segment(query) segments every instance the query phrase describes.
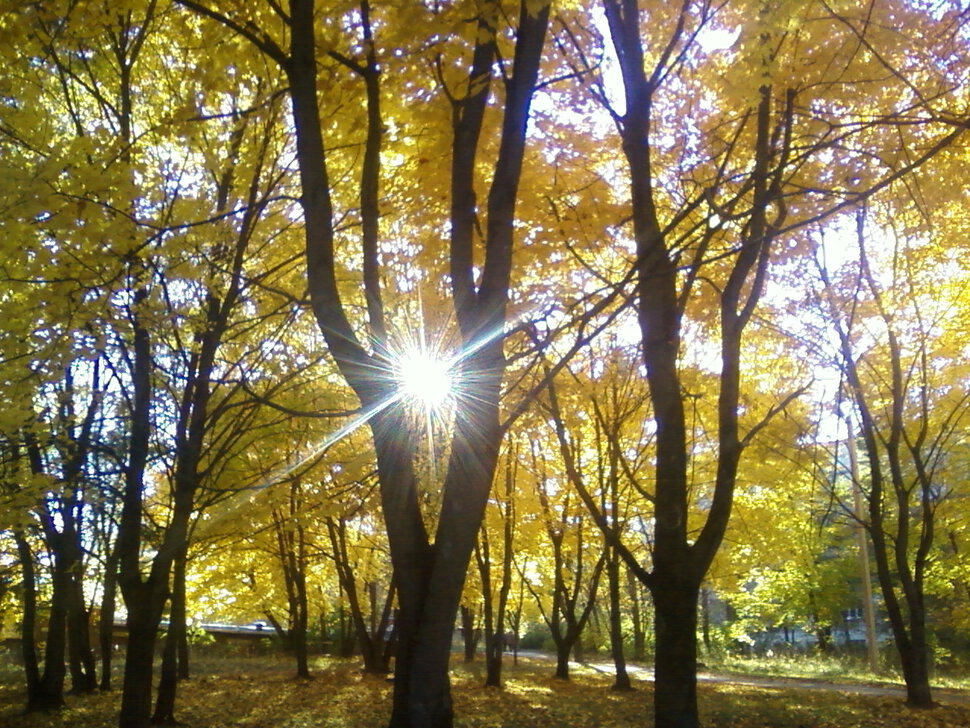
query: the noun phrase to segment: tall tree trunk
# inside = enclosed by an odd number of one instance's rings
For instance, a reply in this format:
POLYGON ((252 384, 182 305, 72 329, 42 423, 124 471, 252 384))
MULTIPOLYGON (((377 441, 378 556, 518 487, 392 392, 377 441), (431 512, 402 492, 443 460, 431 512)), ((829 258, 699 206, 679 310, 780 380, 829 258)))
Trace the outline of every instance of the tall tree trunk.
MULTIPOLYGON (((512 72, 505 79, 505 105, 499 149, 490 190, 482 265, 475 265, 477 151, 497 50, 499 2, 483 2, 478 21, 467 98, 455 99, 450 268, 453 301, 465 357, 457 366, 459 375, 477 381, 475 397, 456 392, 456 404, 464 416, 457 418, 433 546, 426 529, 418 493, 414 463, 417 447, 393 383, 376 381, 373 372, 388 369, 384 356, 371 354, 358 337, 343 305, 335 262, 335 219, 318 93, 315 3, 311 0, 291 0, 287 18, 289 47, 285 51, 270 38, 197 2, 179 1, 238 30, 282 67, 288 77, 304 216, 308 283, 312 310, 337 366, 369 415, 378 465, 382 507, 398 592, 397 651, 391 726, 395 728, 450 728, 453 718, 448 671, 451 642, 466 572, 488 497, 503 431, 499 423, 499 400, 506 363, 500 334, 505 329, 511 281, 515 210, 524 157, 527 123, 549 20, 549 5, 521 1, 512 72)), ((383 130, 380 108, 380 74, 370 20, 370 2, 362 0, 359 7, 365 49, 363 62, 331 54, 365 80, 367 131, 361 177, 363 279, 371 336, 381 350, 386 343, 380 287, 379 223, 380 142, 383 130)))
MULTIPOLYGON (((891 370, 888 390, 873 395, 864 385, 861 372, 865 360, 854 351, 851 336, 851 320, 845 321, 830 298, 829 303, 839 340, 843 370, 859 415, 860 431, 869 465, 868 530, 872 543, 877 575, 906 683, 908 705, 921 708, 933 707, 929 677, 929 651, 926 636, 924 593, 924 578, 935 529, 932 484, 922 450, 927 431, 928 402, 922 401, 923 420, 918 423, 919 435, 907 434, 906 412, 914 395, 908 384, 913 373, 904 371, 902 349, 893 318, 884 308, 881 290, 869 266, 866 244, 864 207, 857 211, 856 230, 859 253, 859 284, 867 286, 886 328, 886 342, 891 370), (906 472, 910 468, 916 472, 916 488, 906 472), (920 503, 912 503, 914 495, 920 497, 920 503), (875 413, 887 410, 880 420, 875 413), (872 404, 874 396, 879 401, 878 408, 872 404)), ((820 274, 826 290, 831 293, 831 284, 825 267, 820 265, 820 274)))
POLYGON ((564 680, 568 681, 570 677, 569 670, 570 657, 575 640, 564 637, 556 642, 556 669, 554 675, 556 679, 564 680))
POLYGON ((178 649, 178 629, 176 623, 174 602, 170 610, 169 625, 164 639, 155 707, 151 720, 152 725, 175 725, 177 722, 174 716, 178 679, 177 675, 178 649))
POLYGON ((179 677, 179 650, 186 637, 186 566, 187 548, 183 545, 173 564, 172 585, 169 613, 169 622, 164 642, 155 707, 151 721, 155 725, 173 725, 177 723, 175 716, 175 708, 179 677))
POLYGON ((294 652, 297 664, 297 676, 306 679, 310 677, 308 639, 308 597, 306 587, 305 559, 302 528, 299 526, 300 552, 299 557, 300 567, 296 575, 296 603, 294 607, 295 615, 293 629, 293 642, 294 652))
POLYGON ((119 728, 143 728, 152 721, 152 683, 155 649, 162 617, 170 596, 168 581, 174 553, 185 544, 188 518, 191 511, 191 493, 176 492, 172 522, 166 531, 165 540, 153 560, 150 575, 143 580, 139 571, 123 573, 120 581, 128 614, 127 622, 128 634, 121 712, 119 718, 119 728))
POLYGON ((309 661, 309 654, 307 638, 307 628, 302 622, 294 628, 293 643, 294 655, 297 666, 297 677, 306 679, 310 678, 309 661))
POLYGON ((572 651, 573 661, 581 664, 585 662, 585 647, 583 641, 583 636, 581 632, 574 641, 572 651))
MULTIPOLYGON (((925 629, 922 624, 917 629, 915 621, 911 616, 910 620, 911 626, 910 630, 911 638, 908 644, 901 646, 899 650, 907 695, 907 703, 914 707, 926 708, 935 706, 931 693, 929 663, 929 647, 926 640, 925 629)), ((921 623, 926 620, 920 618, 921 623)))
POLYGON ((177 648, 178 656, 178 677, 179 681, 189 680, 191 676, 190 657, 188 633, 187 628, 183 628, 180 632, 177 648))
POLYGON ((112 680, 112 665, 114 649, 114 624, 116 611, 117 589, 117 574, 118 562, 117 547, 113 546, 106 560, 99 620, 99 640, 101 659, 101 676, 99 690, 106 691, 111 690, 112 680))
POLYGON ((128 638, 126 650, 121 708, 119 716, 119 728, 145 728, 150 722, 152 703, 152 683, 155 649, 161 615, 161 609, 156 608, 153 600, 146 599, 143 605, 128 600, 127 634, 128 638))
POLYGON ((489 558, 480 559, 479 568, 486 600, 485 619, 486 680, 484 684, 488 687, 501 687, 502 663, 505 648, 518 645, 510 645, 506 638, 506 616, 508 604, 508 597, 512 583, 514 520, 515 457, 511 454, 507 456, 505 474, 504 511, 503 509, 502 569, 497 604, 491 605, 491 559, 488 551, 483 555, 489 558))
POLYGON ((347 615, 347 607, 341 602, 338 609, 338 626, 339 630, 338 639, 338 654, 344 658, 348 658, 353 655, 356 647, 357 637, 357 633, 353 617, 347 615))
POLYGON ((53 566, 51 603, 46 636, 46 647, 44 652, 43 671, 35 694, 28 697, 28 710, 48 711, 61 708, 64 704, 64 685, 67 672, 65 661, 66 653, 66 635, 70 577, 62 558, 55 554, 53 566))
POLYGON ((641 661, 646 658, 646 630, 641 593, 642 587, 631 570, 627 569, 627 586, 630 602, 630 608, 633 636, 633 660, 641 661))
POLYGON ((470 663, 474 662, 479 640, 481 636, 480 631, 475 625, 476 617, 476 613, 474 609, 465 605, 461 605, 460 610, 461 617, 464 657, 464 663, 470 663))
POLYGON ((710 590, 706 588, 701 588, 701 611, 702 621, 701 625, 702 637, 706 656, 710 654, 712 648, 710 628, 710 590))
POLYGON ((67 582, 68 594, 67 632, 68 636, 68 651, 73 693, 80 694, 94 692, 97 687, 97 675, 95 658, 91 645, 91 636, 90 613, 87 607, 84 594, 82 550, 79 540, 79 533, 72 528, 65 530, 64 536, 71 566, 67 582))
POLYGON ((188 544, 186 544, 177 557, 173 569, 172 619, 178 627, 176 631, 177 639, 176 649, 177 655, 177 677, 179 681, 191 679, 190 658, 188 640, 187 589, 186 576, 187 568, 188 544))
POLYGON ((21 566, 22 580, 22 605, 23 611, 20 634, 21 640, 21 650, 25 672, 27 703, 27 711, 34 710, 32 706, 40 700, 41 692, 41 676, 36 641, 37 619, 37 599, 35 566, 32 550, 22 530, 13 530, 21 566))
MULTIPOLYGON (((790 146, 794 96, 790 93, 778 126, 772 124, 772 93, 769 86, 760 86, 750 165, 751 206, 719 296, 721 367, 718 396, 717 473, 710 504, 699 534, 688 538, 688 514, 691 506, 687 426, 680 375, 683 318, 690 287, 699 273, 695 267, 685 279, 679 253, 670 242, 656 199, 658 183, 652 136, 657 79, 669 73, 685 33, 686 3, 669 40, 666 52, 655 57, 656 67, 648 72, 643 45, 641 9, 636 0, 603 0, 610 36, 621 67, 626 105, 620 131, 630 179, 630 207, 636 244, 637 310, 647 382, 656 431, 653 570, 644 568, 602 514, 596 519, 635 574, 652 592, 656 619, 655 728, 697 728, 700 724, 696 699, 697 603, 701 582, 723 538, 731 512, 738 464, 743 446, 738 430, 741 337, 764 290, 773 238, 784 221, 786 209, 780 201, 781 178, 790 146)), ((692 263, 699 269, 712 238, 703 236, 697 240, 692 263)), ((588 492, 583 497, 591 511, 598 511, 588 492)))
POLYGON ((657 726, 684 727, 697 725, 697 691, 696 687, 697 649, 696 631, 699 584, 690 579, 682 579, 676 588, 665 588, 654 592, 656 636, 654 699, 655 718, 657 726))
POLYGON ((608 553, 606 565, 608 578, 609 600, 609 616, 611 652, 615 669, 615 678, 612 689, 620 691, 627 691, 633 689, 626 667, 626 660, 624 652, 624 638, 622 628, 621 593, 621 564, 619 555, 616 550, 608 547, 608 553))

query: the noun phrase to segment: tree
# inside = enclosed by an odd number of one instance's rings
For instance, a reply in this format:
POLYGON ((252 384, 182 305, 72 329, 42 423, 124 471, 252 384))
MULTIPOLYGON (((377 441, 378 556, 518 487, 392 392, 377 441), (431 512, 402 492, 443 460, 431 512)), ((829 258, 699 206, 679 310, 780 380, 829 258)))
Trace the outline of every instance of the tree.
POLYGON ((396 626, 399 642, 391 726, 449 726, 453 722, 447 671, 451 635, 466 572, 490 488, 502 434, 498 419, 503 369, 502 344, 511 282, 516 194, 524 157, 529 108, 537 80, 550 9, 546 3, 521 2, 510 68, 505 78, 505 110, 488 203, 480 282, 475 282, 476 168, 485 113, 499 52, 499 3, 487 2, 476 12, 470 60, 447 61, 468 64, 467 80, 457 89, 442 75, 443 93, 452 105, 453 121, 450 227, 450 283, 461 344, 457 377, 474 385, 474 395, 455 390, 456 419, 434 540, 429 537, 417 494, 413 456, 417 452, 404 404, 398 396, 380 278, 380 152, 385 121, 381 105, 385 75, 377 57, 381 41, 372 22, 370 2, 362 1, 352 21, 360 36, 352 45, 361 49, 357 59, 334 49, 327 55, 357 76, 364 92, 359 102, 366 110, 366 134, 359 192, 364 287, 372 351, 361 343, 338 285, 335 237, 334 194, 320 106, 316 29, 319 11, 312 0, 292 0, 287 11, 274 3, 269 16, 288 31, 283 44, 272 36, 270 25, 221 13, 202 3, 182 0, 181 4, 217 20, 248 39, 283 69, 288 79, 302 192, 309 287, 313 311, 330 352, 369 417, 377 457, 383 507, 400 607, 396 626))
MULTIPOLYGON (((607 338, 606 347, 590 346, 584 373, 577 373, 567 366, 573 398, 580 402, 568 404, 555 378, 549 382, 547 410, 556 435, 567 479, 581 496, 594 498, 597 503, 597 513, 609 526, 611 534, 629 534, 631 492, 650 498, 639 478, 651 438, 644 430, 644 401, 641 382, 637 374, 636 353, 619 345, 615 338, 607 338), (563 413, 567 406, 578 419, 568 424, 563 413)), ((604 532, 604 562, 608 580, 610 645, 616 673, 614 690, 630 690, 632 686, 627 671, 623 644, 621 598, 622 588, 620 552, 604 532)), ((650 515, 641 509, 636 515, 641 521, 650 515)))
POLYGON ((832 442, 818 442, 818 422, 806 424, 807 406, 822 406, 814 401, 790 408, 788 417, 775 419, 752 445, 752 455, 741 470, 736 495, 736 511, 726 539, 729 543, 711 568, 711 582, 720 597, 732 606, 737 618, 731 626, 731 636, 750 645, 755 640, 750 633, 771 627, 800 628, 815 635, 817 648, 824 653, 831 645, 831 634, 843 611, 860 603, 854 587, 858 584, 858 555, 853 538, 854 522, 841 506, 839 489, 844 485, 832 442))
MULTIPOLYGON (((961 385, 963 360, 954 360, 946 324, 956 300, 939 291, 932 298, 925 293, 936 275, 933 263, 946 265, 929 245, 909 240, 887 227, 886 253, 877 254, 864 207, 856 215, 857 265, 836 283, 820 256, 819 271, 827 318, 838 336, 839 366, 854 408, 869 471, 860 487, 866 503, 865 526, 872 542, 876 571, 907 688, 907 703, 916 707, 931 707, 929 637, 927 625, 926 583, 937 530, 938 512, 946 506, 951 490, 947 479, 949 453, 962 438, 965 419, 970 412, 970 399, 961 385)), ((953 285, 960 277, 951 269, 947 284, 953 285)))
MULTIPOLYGON (((604 535, 615 635, 621 559, 656 602, 658 726, 695 726, 696 597, 727 527, 745 451, 805 384, 762 387, 767 330, 789 322, 763 305, 774 269, 810 251, 817 241, 803 232, 883 192, 892 196, 967 128, 960 112, 966 40, 961 14, 896 0, 865 5, 740 0, 670 4, 631 0, 551 4, 537 0, 457 0, 453 2, 138 0, 118 4, 53 0, 2 7, 4 77, 0 94, 2 343, 0 436, 17 466, 4 473, 4 494, 18 505, 7 540, 24 572, 26 620, 41 620, 48 582, 40 532, 66 562, 86 550, 85 570, 61 594, 103 591, 102 626, 110 630, 116 575, 132 628, 122 723, 139 727, 150 718, 153 647, 166 607, 171 621, 157 719, 172 721, 181 624, 191 606, 193 558, 228 540, 225 520, 320 456, 347 462, 315 439, 339 438, 357 427, 370 438, 359 454, 375 472, 399 606, 392 726, 449 726, 448 652, 469 562, 477 546, 482 593, 499 633, 515 567, 528 574, 534 559, 509 559, 512 536, 530 551, 540 504, 525 497, 482 531, 505 434, 555 380, 560 407, 556 479, 569 479, 604 535), (590 397, 596 362, 575 391, 564 364, 606 330, 625 348, 638 341, 640 360, 627 366, 646 392, 624 429, 590 397), (437 353, 438 395, 426 398, 405 379, 410 355, 437 353), (272 442, 271 467, 257 480, 253 448, 272 442)), ((348 579, 370 515, 341 512, 316 492, 312 504, 278 512, 277 546, 291 578, 294 626, 309 622, 313 594, 348 604, 373 638, 385 590, 348 579), (304 565, 326 578, 314 585, 296 555, 312 545, 336 558, 304 565)), ((275 611, 287 603, 285 578, 254 567, 249 605, 263 595, 275 611)), ((269 504, 252 518, 253 531, 273 521, 269 504)), ((353 493, 375 481, 354 475, 353 493)), ((946 230, 964 230, 953 214, 946 230)))
MULTIPOLYGON (((539 453, 535 440, 531 452, 534 483, 551 551, 549 566, 552 584, 527 585, 535 600, 549 629, 556 647, 557 659, 555 678, 569 680, 569 659, 572 652, 579 647, 583 631, 592 615, 601 576, 608 557, 608 551, 601 551, 594 556, 588 542, 590 526, 568 489, 563 488, 563 483, 549 467, 548 459, 539 453)), ((550 574, 543 574, 543 583, 549 579, 550 574)))
POLYGON ((36 477, 49 479, 54 485, 55 491, 45 495, 37 509, 48 549, 53 556, 51 610, 45 655, 45 678, 42 682, 47 691, 44 701, 48 708, 61 703, 57 687, 63 676, 65 638, 67 643, 73 693, 92 692, 96 686, 95 662, 90 643, 89 618, 83 586, 85 545, 83 539, 85 513, 86 463, 94 446, 96 423, 100 421, 101 383, 100 369, 96 361, 91 368, 86 396, 75 391, 75 376, 72 365, 67 368, 62 385, 55 388, 53 394, 60 403, 50 418, 53 432, 43 435, 51 439, 42 446, 35 431, 24 430, 24 450, 31 473, 36 477), (77 399, 87 399, 83 417, 75 410, 77 399), (59 676, 48 681, 48 675, 59 676))
MULTIPOLYGON (((261 224, 273 219, 266 211, 283 169, 275 164, 281 148, 274 130, 280 107, 241 108, 253 96, 263 96, 249 87, 227 88, 223 94, 210 78, 186 82, 186 74, 167 61, 180 55, 173 23, 181 14, 168 17, 167 33, 160 32, 159 15, 169 9, 151 0, 132 4, 122 14, 98 3, 34 7, 17 21, 29 39, 23 79, 36 78, 52 113, 51 130, 35 129, 18 115, 11 116, 6 138, 41 166, 45 188, 33 204, 43 209, 43 225, 20 235, 27 248, 26 261, 46 269, 48 295, 61 296, 56 324, 77 342, 77 371, 99 373, 104 381, 90 386, 92 401, 103 398, 97 429, 103 441, 76 446, 89 439, 91 425, 77 427, 83 438, 53 438, 50 445, 37 433, 24 449, 35 472, 54 462, 50 454, 60 447, 63 476, 79 468, 96 444, 99 453, 113 452, 125 482, 121 494, 111 494, 120 513, 117 542, 113 549, 105 539, 103 563, 117 571, 131 629, 121 721, 125 726, 146 724, 150 716, 153 650, 163 610, 173 592, 170 635, 177 640, 183 622, 182 577, 195 498, 207 468, 214 468, 225 443, 213 443, 212 429, 225 411, 221 394, 237 385, 222 380, 239 363, 219 360, 218 351, 227 338, 252 332, 251 313, 238 314, 245 295, 253 288, 254 268, 261 262, 250 246, 261 224), (170 496, 158 541, 143 520, 147 492, 170 496), (141 574, 142 557, 152 562, 150 574, 141 574), (202 110, 207 102, 218 108, 208 115, 202 110), (194 85, 207 87, 204 102, 194 85)), ((77 494, 82 491, 59 475, 72 491, 61 501, 70 512, 58 516, 66 531, 47 530, 59 545, 81 551, 74 515, 83 505, 77 494)), ((156 720, 173 720, 174 667, 168 650, 156 720)), ((114 572, 107 576, 102 624, 110 629, 114 572)), ((10 216, 29 219, 39 213, 21 205, 10 216)), ((75 567, 61 564, 65 580, 75 567)), ((59 547, 73 565, 81 561, 59 547)), ((87 635, 87 629, 72 628, 72 635, 87 635)), ((55 390, 39 388, 41 399, 55 390)), ((80 581, 68 593, 81 594, 80 581)))
MULTIPOLYGON (((503 476, 495 482, 494 511, 500 515, 501 548, 500 571, 497 581, 497 594, 493 574, 496 550, 488 521, 483 523, 480 542, 475 552, 482 594, 486 665, 486 675, 485 686, 490 687, 501 687, 502 656, 507 646, 507 631, 509 596, 512 587, 516 523, 515 512, 515 492, 518 479, 518 465, 515 448, 509 445, 506 450, 503 476)), ((513 648, 518 638, 517 632, 513 631, 513 648)))
POLYGON ((54 643, 48 653, 52 658, 42 672, 36 636, 39 615, 38 602, 38 583, 34 552, 29 535, 29 508, 33 499, 31 489, 24 488, 22 472, 28 470, 16 446, 6 441, 4 449, 3 470, 3 495, 10 514, 5 520, 4 529, 11 531, 19 562, 21 577, 21 608, 22 612, 20 628, 21 651, 24 667, 28 711, 57 709, 63 705, 63 685, 65 673, 63 660, 65 616, 63 606, 58 610, 52 610, 48 628, 54 643))
MULTIPOLYGON (((373 485, 365 490, 360 483, 355 483, 363 492, 359 502, 326 518, 326 528, 330 544, 329 554, 334 563, 342 592, 346 597, 357 643, 363 658, 365 671, 384 674, 388 672, 395 636, 391 634, 391 619, 395 596, 395 587, 390 575, 380 568, 381 556, 385 556, 382 543, 375 543, 374 537, 369 535, 374 529, 369 492, 374 490, 373 485)), ((340 497, 335 495, 334 500, 339 502, 340 497)))
MULTIPOLYGON (((613 54, 622 80, 622 101, 594 73, 589 92, 604 105, 616 126, 626 164, 638 322, 656 437, 653 550, 648 568, 624 547, 588 493, 584 500, 629 565, 651 591, 656 612, 656 667, 655 720, 658 728, 696 726, 696 606, 701 583, 722 540, 729 519, 740 456, 754 434, 791 399, 784 395, 744 432, 739 414, 744 336, 763 293, 779 238, 812 220, 817 220, 882 188, 922 164, 960 135, 944 124, 924 147, 922 139, 891 139, 881 131, 901 129, 891 112, 894 102, 881 80, 896 61, 871 48, 880 40, 864 34, 875 27, 872 16, 853 17, 831 14, 826 8, 760 2, 731 8, 691 3, 661 7, 630 0, 603 1, 613 54), (685 348, 703 346, 690 338, 692 323, 714 334, 719 347, 717 371, 717 468, 702 522, 695 526, 689 517, 692 493, 682 370, 685 348), (748 12, 730 52, 731 70, 701 43, 705 30, 716 28, 735 12, 748 12), (840 95, 842 79, 807 70, 817 53, 830 54, 857 85, 873 89, 861 107, 840 95), (831 135, 838 138, 844 162, 854 170, 848 186, 824 168, 831 135), (890 116, 870 125, 872 105, 883 104, 890 116), (921 152, 900 160, 900 145, 920 144, 921 152), (719 74, 716 91, 705 68, 719 74), (871 155, 875 148, 888 150, 876 162, 871 155), (685 134, 673 129, 689 120, 685 134), (820 40, 801 46, 802 37, 820 40)), ((918 98, 911 111, 927 121, 937 117, 936 108, 918 98)), ((596 71, 585 48, 575 51, 577 69, 596 71)), ((930 79, 941 66, 938 58, 927 59, 930 79)), ((909 89, 913 83, 899 70, 894 79, 909 89)), ((913 22, 932 23, 917 10, 913 22)))

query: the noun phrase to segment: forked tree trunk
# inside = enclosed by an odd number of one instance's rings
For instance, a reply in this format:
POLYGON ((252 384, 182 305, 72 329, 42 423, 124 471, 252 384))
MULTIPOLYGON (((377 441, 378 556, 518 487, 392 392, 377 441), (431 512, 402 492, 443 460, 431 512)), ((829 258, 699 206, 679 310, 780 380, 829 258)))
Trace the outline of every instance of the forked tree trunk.
MULTIPOLYGON (((897 337, 892 316, 884 309, 881 291, 870 269, 865 248, 865 211, 859 209, 856 231, 860 257, 860 283, 866 283, 884 322, 891 370, 888 392, 878 393, 878 408, 872 404, 873 394, 865 388, 860 372, 866 361, 854 350, 849 328, 831 299, 832 316, 839 339, 843 370, 859 415, 860 431, 869 465, 869 487, 866 495, 869 519, 868 528, 879 582, 906 684, 908 705, 921 708, 933 707, 929 676, 929 653, 926 631, 924 596, 924 578, 935 531, 932 484, 922 450, 928 425, 924 418, 918 437, 906 432, 906 419, 910 401, 914 396, 908 385, 912 373, 904 370, 902 355, 903 347, 897 337), (916 488, 905 473, 910 468, 917 474, 916 488), (888 410, 888 415, 875 415, 888 410)), ((831 292, 831 286, 825 266, 820 266, 821 277, 827 291, 831 292)), ((929 411, 929 402, 923 401, 923 413, 929 411)))
MULTIPOLYGON (((362 608, 356 575, 350 559, 350 554, 346 539, 346 521, 344 517, 327 518, 326 523, 331 546, 331 552, 342 593, 346 596, 356 639, 364 662, 364 671, 374 673, 386 673, 389 669, 389 656, 385 642, 395 591, 393 582, 388 592, 378 620, 377 614, 378 603, 376 582, 368 584, 367 589, 370 600, 371 618, 369 626, 362 608)), ((344 622, 343 614, 344 608, 342 603, 340 609, 342 630, 344 622)), ((352 651, 343 654, 349 657, 352 651)))
MULTIPOLYGON (((568 680, 570 655, 575 653, 576 661, 582 662, 582 634, 593 612, 600 578, 606 561, 606 552, 601 554, 587 579, 584 567, 582 530, 581 524, 575 549, 578 555, 571 588, 567 585, 564 575, 566 565, 562 555, 561 534, 550 529, 550 534, 553 538, 555 569, 555 583, 552 607, 546 620, 556 647, 557 663, 554 675, 557 679, 568 680), (583 585, 586 587, 585 602, 581 602, 583 585)), ((533 593, 538 601, 540 595, 533 593)))
POLYGON ((91 636, 90 613, 86 606, 83 590, 83 581, 80 557, 80 548, 78 548, 69 580, 68 609, 67 621, 68 629, 68 654, 72 685, 71 692, 80 694, 94 692, 97 687, 97 674, 95 658, 91 645, 91 636))
MULTIPOLYGON (((623 543, 601 513, 598 521, 638 578, 650 588, 656 612, 655 728, 696 728, 700 725, 696 696, 697 634, 697 601, 701 582, 723 538, 731 512, 739 459, 743 448, 738 426, 738 406, 740 395, 740 356, 742 336, 764 289, 773 238, 784 221, 786 209, 779 201, 790 147, 794 96, 790 92, 777 124, 773 123, 771 87, 760 86, 755 133, 748 160, 751 204, 719 297, 721 371, 719 380, 716 478, 707 514, 698 534, 688 538, 688 513, 691 508, 687 428, 680 375, 682 327, 686 302, 696 270, 684 279, 679 254, 659 210, 652 132, 657 79, 671 72, 670 56, 658 56, 656 68, 647 71, 639 3, 632 0, 603 0, 610 37, 621 66, 626 107, 620 130, 629 173, 631 214, 636 245, 637 307, 643 358, 656 431, 653 568, 649 572, 623 543)), ((685 33, 686 4, 667 47, 676 56, 685 33)), ((592 512, 598 509, 587 492, 582 497, 592 512)), ((698 239, 699 250, 706 250, 711 238, 698 239)), ((704 264, 699 256, 693 264, 704 264)))
POLYGON ((361 652, 364 659, 364 668, 366 672, 383 674, 389 672, 393 649, 393 636, 388 633, 393 605, 395 598, 395 589, 393 581, 385 597, 383 605, 380 610, 380 618, 376 617, 378 612, 377 583, 369 583, 371 618, 371 629, 368 628, 362 617, 357 627, 357 635, 361 645, 361 652))
MULTIPOLYGON (((391 725, 395 728, 450 728, 453 717, 448 674, 451 641, 467 568, 486 504, 503 432, 498 419, 501 384, 506 364, 501 337, 505 328, 511 279, 516 199, 523 163, 530 104, 535 91, 550 7, 523 0, 520 5, 512 71, 505 79, 505 104, 500 143, 488 200, 483 262, 475 265, 476 227, 480 220, 474 184, 481 166, 476 158, 496 55, 500 2, 483 1, 475 31, 468 94, 454 101, 455 138, 453 142, 450 274, 455 313, 466 357, 457 367, 478 385, 475 397, 456 396, 461 415, 457 420, 433 546, 424 524, 414 468, 416 448, 393 383, 376 379, 373 372, 388 368, 384 356, 370 353, 358 336, 343 305, 335 262, 335 214, 318 96, 318 51, 313 33, 317 22, 314 0, 291 0, 286 18, 288 42, 286 50, 250 24, 241 24, 195 0, 178 2, 239 31, 281 67, 288 77, 304 216, 308 282, 312 310, 334 360, 370 417, 381 491, 381 502, 398 592, 399 617, 395 626, 398 640, 391 725)), ((359 18, 363 33, 364 59, 356 61, 333 51, 330 55, 364 79, 367 133, 361 171, 360 202, 364 289, 370 332, 379 349, 388 343, 380 285, 379 217, 380 147, 384 124, 380 112, 380 66, 376 54, 368 0, 360 0, 359 18)))
MULTIPOLYGON (((470 360, 485 364, 480 371, 483 397, 457 425, 458 433, 451 455, 435 546, 422 546, 413 535, 420 533, 408 519, 420 517, 417 508, 395 513, 400 503, 393 482, 382 485, 387 524, 392 544, 398 539, 398 548, 392 551, 399 597, 398 650, 395 666, 394 701, 390 723, 391 728, 448 728, 453 723, 453 708, 448 674, 451 645, 467 568, 483 516, 501 436, 498 421, 498 386, 492 373, 489 387, 484 373, 496 371, 488 364, 495 354, 496 346, 482 347, 483 354, 470 360), (417 551, 404 550, 400 541, 410 541, 419 547, 417 551)), ((404 413, 393 413, 390 418, 373 418, 379 460, 399 457, 397 450, 386 448, 392 441, 386 433, 394 431, 394 423, 404 413)), ((411 500, 416 497, 413 480, 409 485, 411 500)), ((382 474, 395 471, 381 467, 382 474)))

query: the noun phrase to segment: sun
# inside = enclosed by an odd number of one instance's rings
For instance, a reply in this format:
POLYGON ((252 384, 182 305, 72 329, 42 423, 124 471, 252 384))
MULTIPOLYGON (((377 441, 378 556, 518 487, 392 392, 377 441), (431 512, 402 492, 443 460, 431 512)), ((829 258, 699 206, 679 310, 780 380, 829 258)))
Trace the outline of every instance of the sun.
POLYGON ((453 363, 439 358, 428 352, 418 350, 403 355, 396 363, 396 377, 400 393, 407 399, 421 406, 429 412, 439 410, 447 404, 452 396, 454 383, 452 372, 453 363))

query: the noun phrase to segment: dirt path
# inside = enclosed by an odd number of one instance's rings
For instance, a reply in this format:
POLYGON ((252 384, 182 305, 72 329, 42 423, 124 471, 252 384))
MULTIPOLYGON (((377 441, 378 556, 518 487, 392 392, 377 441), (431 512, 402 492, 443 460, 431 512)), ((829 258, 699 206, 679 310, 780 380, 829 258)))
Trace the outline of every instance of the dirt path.
MULTIPOLYGON (((779 690, 790 689, 831 691, 863 695, 893 697, 905 701, 905 688, 901 685, 877 685, 857 683, 842 683, 802 678, 759 677, 703 672, 698 672, 699 683, 727 684, 779 690)), ((934 688, 933 697, 937 702, 970 705, 970 691, 944 688, 934 688)), ((653 669, 647 666, 632 664, 627 664, 627 671, 632 679, 653 682, 653 669)), ((598 662, 571 663, 571 665, 588 668, 606 674, 615 674, 615 668, 611 662, 598 662)), ((520 651, 521 656, 544 660, 555 660, 554 656, 537 651, 520 651)))

